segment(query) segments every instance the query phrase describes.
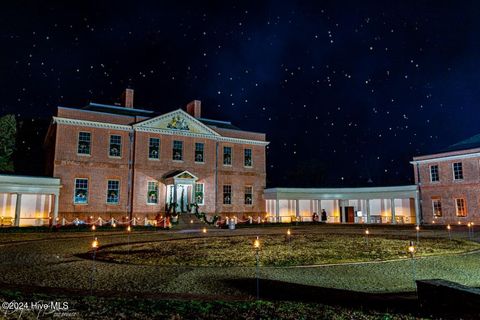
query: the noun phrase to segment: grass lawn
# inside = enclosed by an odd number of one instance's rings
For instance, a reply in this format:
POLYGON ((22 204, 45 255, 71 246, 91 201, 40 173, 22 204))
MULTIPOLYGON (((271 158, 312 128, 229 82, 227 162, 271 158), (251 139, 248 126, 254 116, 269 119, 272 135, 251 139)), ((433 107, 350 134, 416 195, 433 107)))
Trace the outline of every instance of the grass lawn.
MULTIPOLYGON (((277 267, 355 262, 372 261, 409 258, 407 250, 409 243, 409 238, 405 236, 369 236, 368 245, 364 235, 315 234, 304 233, 292 235, 289 241, 286 235, 270 234, 261 236, 260 265, 277 267)), ((102 249, 96 254, 99 260, 121 263, 164 266, 208 266, 223 267, 242 266, 246 267, 251 266, 255 263, 252 243, 256 236, 236 236, 232 237, 208 237, 176 240, 139 244, 113 246, 102 249)), ((441 255, 471 251, 480 248, 478 243, 462 240, 453 240, 433 238, 422 238, 417 247, 416 257, 422 257, 436 255, 441 255)))
MULTIPOLYGON (((297 320, 302 319, 337 320, 344 319, 367 320, 407 320, 420 318, 409 315, 361 310, 311 303, 280 301, 275 302, 263 301, 206 301, 184 300, 164 300, 146 299, 135 297, 135 304, 130 298, 106 297, 78 297, 47 294, 24 294, 20 292, 0 289, 0 303, 15 301, 55 301, 68 303, 68 309, 59 313, 65 312, 64 317, 70 319, 154 319, 243 319, 247 320, 262 319, 288 319, 297 320)), ((21 319, 35 319, 56 318, 55 314, 46 314, 29 311, 22 312, 21 319)), ((7 312, 0 310, 0 319, 19 319, 20 312, 7 312)))

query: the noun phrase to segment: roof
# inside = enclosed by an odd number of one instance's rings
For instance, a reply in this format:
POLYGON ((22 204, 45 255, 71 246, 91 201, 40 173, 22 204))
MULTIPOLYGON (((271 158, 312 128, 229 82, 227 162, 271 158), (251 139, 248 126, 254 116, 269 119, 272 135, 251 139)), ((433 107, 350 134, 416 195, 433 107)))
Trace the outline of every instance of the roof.
POLYGON ((155 111, 140 109, 132 108, 128 108, 121 106, 116 106, 94 103, 90 103, 81 109, 85 109, 83 110, 97 111, 114 114, 123 115, 134 116, 138 116, 151 117, 155 115, 155 111))
POLYGON ((464 150, 480 148, 480 134, 478 134, 461 141, 451 145, 444 149, 439 152, 446 152, 464 150))
POLYGON ((224 121, 209 119, 203 118, 199 118, 196 120, 198 120, 204 124, 209 126, 213 126, 218 128, 229 129, 238 130, 243 131, 243 130, 237 127, 230 122, 228 121, 224 121))

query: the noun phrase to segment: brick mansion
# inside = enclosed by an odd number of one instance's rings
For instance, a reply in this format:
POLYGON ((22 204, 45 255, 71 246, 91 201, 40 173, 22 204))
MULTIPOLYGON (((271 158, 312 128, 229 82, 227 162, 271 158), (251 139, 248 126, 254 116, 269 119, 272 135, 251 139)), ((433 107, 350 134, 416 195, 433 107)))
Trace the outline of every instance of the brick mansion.
POLYGON ((202 118, 200 101, 193 101, 184 108, 158 115, 152 111, 133 108, 133 90, 127 89, 123 96, 123 105, 115 106, 92 103, 81 109, 59 107, 45 139, 48 152, 49 175, 60 179, 62 183, 58 206, 58 215, 70 218, 76 217, 83 218, 101 213, 108 217, 135 216, 153 218, 158 214, 164 214, 168 205, 175 205, 178 212, 187 212, 190 204, 196 203, 201 211, 212 214, 258 215, 265 211, 263 192, 266 183, 265 162, 265 134, 241 130, 229 122, 202 118))

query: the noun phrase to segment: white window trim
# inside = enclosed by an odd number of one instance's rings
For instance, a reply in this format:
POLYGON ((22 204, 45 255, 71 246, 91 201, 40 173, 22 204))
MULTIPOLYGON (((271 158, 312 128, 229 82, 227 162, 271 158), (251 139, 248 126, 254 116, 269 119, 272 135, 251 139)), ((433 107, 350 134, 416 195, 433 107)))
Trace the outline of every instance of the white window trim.
POLYGON ((155 180, 147 180, 147 185, 146 183, 147 191, 147 197, 145 198, 146 200, 146 204, 150 206, 154 206, 159 205, 159 192, 160 194, 159 186, 159 182, 155 180), (158 202, 154 203, 149 202, 149 197, 148 192, 149 194, 149 190, 148 186, 150 182, 156 183, 157 187, 157 201, 158 202))
POLYGON ((253 149, 251 148, 244 148, 244 159, 243 164, 245 168, 253 168, 253 149), (246 149, 250 150, 251 154, 250 156, 251 158, 251 165, 249 166, 245 165, 245 150, 248 150, 246 149))
POLYGON ((253 193, 254 195, 253 189, 253 185, 245 185, 244 188, 244 205, 247 206, 253 206, 254 200, 253 193), (251 188, 251 204, 246 204, 245 201, 245 188, 246 188, 249 187, 251 188))
POLYGON ((161 142, 160 138, 154 137, 148 137, 148 144, 147 155, 147 159, 153 161, 160 161, 161 149, 161 142), (152 139, 158 139, 159 144, 158 145, 158 158, 151 158, 150 155, 150 140, 152 139))
POLYGON ((233 147, 231 146, 223 146, 222 151, 222 162, 223 166, 228 167, 232 167, 233 163, 233 147), (225 155, 225 151, 224 149, 225 147, 230 148, 230 164, 225 164, 224 161, 225 155))
POLYGON ((120 205, 120 197, 121 183, 119 179, 107 179, 107 187, 106 189, 107 193, 106 200, 106 204, 109 205, 113 206, 120 205), (118 183, 118 201, 116 202, 108 202, 108 190, 109 192, 108 186, 108 182, 110 181, 117 181, 118 183))
POLYGON ((199 164, 205 164, 205 143, 203 142, 194 142, 194 163, 199 164), (197 143, 202 144, 203 144, 203 161, 196 161, 195 157, 196 153, 196 145, 197 143))
POLYGON ((455 162, 453 163, 452 164, 452 169, 453 177, 453 181, 463 181, 464 179, 463 166, 463 162, 455 162), (454 166, 456 163, 460 163, 462 168, 462 178, 460 179, 456 179, 455 176, 455 171, 454 166))
POLYGON ((121 135, 117 134, 109 134, 109 139, 107 151, 107 156, 112 159, 122 159, 123 151, 123 138, 121 135), (113 136, 119 136, 120 138, 120 156, 114 156, 110 155, 111 141, 111 137, 113 136))
POLYGON ((184 162, 184 150, 185 144, 183 140, 172 140, 172 157, 172 161, 177 162, 184 162), (174 150, 175 142, 181 142, 182 146, 181 151, 181 159, 174 159, 174 150))
POLYGON ((81 156, 90 157, 92 156, 93 138, 92 140, 93 135, 91 131, 87 131, 81 130, 82 131, 77 131, 77 143, 75 147, 76 147, 76 152, 77 156, 81 156), (80 153, 78 152, 78 148, 80 140, 80 134, 81 132, 85 133, 89 133, 90 135, 90 153, 86 154, 80 153))
POLYGON ((438 165, 437 164, 433 164, 429 166, 430 176, 430 182, 433 183, 439 183, 440 181, 440 176, 439 172, 440 170, 438 165), (437 172, 438 180, 433 180, 432 170, 432 166, 433 167, 436 166, 437 168, 437 172))
POLYGON ((233 188, 232 184, 224 184, 222 188, 222 205, 225 206, 232 206, 233 202, 233 188), (230 186, 230 203, 224 203, 224 187, 226 186, 230 186))
POLYGON ((443 209, 442 205, 441 198, 435 198, 437 199, 432 199, 432 213, 434 218, 437 217, 443 217, 443 209), (434 203, 437 201, 441 202, 440 203, 441 211, 441 216, 438 216, 435 214, 436 210, 435 212, 435 207, 434 203))
MULTIPOLYGON (((202 201, 201 203, 197 203, 198 206, 202 205, 202 207, 205 203, 205 187, 204 183, 195 183, 194 189, 195 187, 194 194, 195 196, 196 192, 196 185, 202 185, 202 192, 203 194, 202 201)), ((196 200, 196 195, 195 197, 195 202, 196 200)))
POLYGON ((468 214, 467 209, 467 203, 465 198, 461 197, 457 198, 454 198, 455 203, 456 215, 457 218, 463 218, 467 217, 468 214), (464 211, 465 215, 461 216, 458 215, 458 209, 457 200, 461 200, 459 199, 463 200, 464 207, 464 211))
POLYGON ((74 185, 73 200, 73 204, 76 205, 88 205, 89 203, 89 188, 90 190, 89 178, 79 177, 78 178, 74 178, 74 185), (78 203, 75 201, 76 185, 77 180, 87 180, 87 202, 85 203, 78 203))

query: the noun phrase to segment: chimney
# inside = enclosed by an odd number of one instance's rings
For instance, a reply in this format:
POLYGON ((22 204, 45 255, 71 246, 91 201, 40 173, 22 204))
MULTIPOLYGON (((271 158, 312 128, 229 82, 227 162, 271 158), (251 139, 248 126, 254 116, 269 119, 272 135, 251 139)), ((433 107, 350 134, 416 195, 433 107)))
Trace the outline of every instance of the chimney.
POLYGON ((186 107, 187 113, 194 117, 195 118, 201 118, 201 101, 197 100, 194 100, 189 103, 188 103, 186 107))
POLYGON ((122 98, 121 98, 123 105, 124 103, 125 108, 133 108, 134 90, 129 88, 127 88, 122 95, 122 98))

